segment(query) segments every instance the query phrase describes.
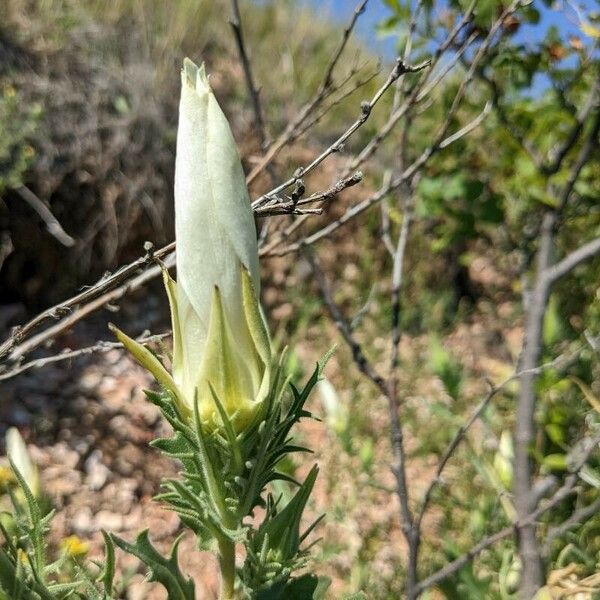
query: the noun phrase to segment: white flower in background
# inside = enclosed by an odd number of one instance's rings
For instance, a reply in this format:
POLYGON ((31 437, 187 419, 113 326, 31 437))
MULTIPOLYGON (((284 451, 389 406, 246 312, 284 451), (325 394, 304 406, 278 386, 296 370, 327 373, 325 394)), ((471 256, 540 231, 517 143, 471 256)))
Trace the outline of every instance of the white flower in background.
POLYGON ((39 497, 41 490, 38 471, 29 456, 26 445, 19 431, 15 428, 9 428, 6 434, 6 450, 7 456, 12 462, 15 469, 17 469, 34 496, 39 497))
POLYGON ((345 407, 341 401, 337 392, 334 386, 327 378, 323 377, 317 384, 318 393, 326 416, 326 422, 329 428, 335 433, 339 435, 348 428, 348 413, 345 407))
POLYGON ((204 68, 185 58, 182 77, 175 174, 175 202, 177 257, 177 283, 165 272, 165 283, 171 307, 173 332, 172 376, 149 351, 120 332, 118 337, 140 362, 149 369, 162 384, 173 392, 183 410, 192 412, 196 396, 203 422, 219 422, 215 395, 238 429, 248 423, 269 391, 271 367, 271 344, 258 302, 259 274, 256 232, 243 170, 230 127, 211 89, 204 68))

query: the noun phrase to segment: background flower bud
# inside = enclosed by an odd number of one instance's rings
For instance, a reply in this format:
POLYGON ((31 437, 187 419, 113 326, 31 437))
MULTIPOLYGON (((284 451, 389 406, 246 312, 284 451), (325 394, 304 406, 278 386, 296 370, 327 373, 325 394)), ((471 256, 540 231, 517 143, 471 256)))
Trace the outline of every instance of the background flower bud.
POLYGON ((31 460, 28 453, 26 445, 19 431, 15 428, 9 428, 6 434, 6 450, 7 456, 12 462, 14 466, 18 471, 35 497, 39 497, 41 491, 38 470, 31 460))

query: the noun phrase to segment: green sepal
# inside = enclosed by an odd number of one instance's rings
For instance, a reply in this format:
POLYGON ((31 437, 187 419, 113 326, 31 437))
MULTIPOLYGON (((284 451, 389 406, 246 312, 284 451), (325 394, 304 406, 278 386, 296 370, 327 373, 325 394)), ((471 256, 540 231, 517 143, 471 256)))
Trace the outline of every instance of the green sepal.
POLYGON ((175 381, 181 382, 183 378, 183 371, 184 367, 183 360, 183 340, 177 298, 177 284, 170 276, 168 270, 162 265, 163 281, 168 298, 170 308, 172 325, 173 339, 172 372, 175 381))
POLYGON ((173 378, 155 355, 147 348, 117 328, 114 324, 110 323, 109 328, 111 331, 141 366, 147 369, 155 378, 158 382, 172 393, 180 411, 184 414, 190 412, 173 378))
POLYGON ((243 306, 250 333, 256 348, 257 353, 267 369, 270 369, 271 356, 272 350, 267 327, 263 316, 261 312, 257 294, 249 272, 243 265, 241 268, 242 292, 243 306))

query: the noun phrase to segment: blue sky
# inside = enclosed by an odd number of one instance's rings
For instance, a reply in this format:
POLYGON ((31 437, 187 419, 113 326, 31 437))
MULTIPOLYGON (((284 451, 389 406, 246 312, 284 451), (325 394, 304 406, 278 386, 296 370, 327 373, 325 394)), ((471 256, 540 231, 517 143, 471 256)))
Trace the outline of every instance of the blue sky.
MULTIPOLYGON (((543 40, 550 26, 555 26, 565 35, 578 35, 582 37, 577 22, 576 13, 571 6, 575 4, 580 7, 583 12, 600 11, 600 4, 594 0, 573 0, 570 6, 562 0, 557 0, 556 5, 557 10, 547 8, 543 2, 537 0, 533 4, 540 11, 541 19, 537 25, 523 25, 518 32, 518 39, 525 43, 535 43, 543 40)), ((375 25, 391 14, 389 9, 382 0, 370 0, 366 13, 362 15, 358 25, 358 35, 364 39, 372 48, 390 58, 394 56, 394 42, 390 39, 385 40, 377 39, 374 30, 375 25)), ((329 14, 333 21, 347 22, 359 0, 301 0, 301 1, 329 14)))

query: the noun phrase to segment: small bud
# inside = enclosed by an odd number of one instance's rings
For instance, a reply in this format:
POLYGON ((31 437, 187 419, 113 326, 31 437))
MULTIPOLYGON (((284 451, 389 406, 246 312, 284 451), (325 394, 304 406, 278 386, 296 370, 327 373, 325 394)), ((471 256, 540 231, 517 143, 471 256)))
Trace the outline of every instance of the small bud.
POLYGON ((14 465, 35 497, 39 497, 41 492, 38 470, 29 457, 25 443, 19 432, 16 428, 11 428, 7 431, 6 438, 6 443, 7 455, 14 465))

